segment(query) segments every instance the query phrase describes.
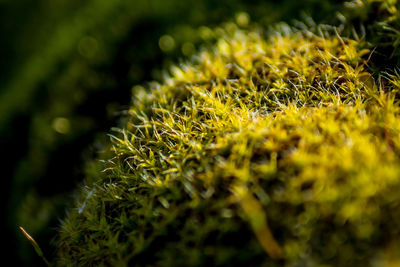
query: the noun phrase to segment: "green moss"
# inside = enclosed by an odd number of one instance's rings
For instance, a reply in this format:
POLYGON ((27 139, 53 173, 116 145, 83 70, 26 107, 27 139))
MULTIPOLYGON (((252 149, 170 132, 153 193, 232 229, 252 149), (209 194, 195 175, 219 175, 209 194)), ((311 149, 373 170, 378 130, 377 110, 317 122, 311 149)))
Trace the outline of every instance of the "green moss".
POLYGON ((58 264, 62 266, 102 265, 121 266, 127 265, 188 266, 204 265, 291 266, 351 266, 395 263, 400 229, 399 191, 400 187, 400 152, 399 76, 370 73, 370 45, 362 41, 340 36, 335 28, 320 25, 313 30, 295 30, 283 23, 265 35, 261 29, 242 30, 232 23, 213 31, 217 39, 215 46, 200 53, 191 62, 171 69, 172 75, 161 84, 153 83, 150 89, 135 87, 133 104, 127 112, 124 127, 116 130, 103 172, 90 176, 87 188, 81 192, 77 209, 71 210, 60 229, 58 264))
MULTIPOLYGON (((220 1, 206 0, 155 0, 117 1, 92 0, 86 1, 56 0, 2 0, 0 4, 0 30, 3 37, 0 54, 0 145, 7 154, 3 161, 5 167, 1 176, 8 177, 2 187, 6 198, 8 239, 15 240, 23 237, 16 225, 24 225, 48 254, 52 254, 49 241, 56 233, 55 229, 69 199, 59 200, 60 196, 67 196, 83 178, 81 171, 83 162, 90 158, 93 149, 87 146, 116 123, 116 114, 130 104, 130 85, 162 78, 162 73, 157 71, 182 55, 189 56, 201 42, 209 42, 209 28, 235 17, 240 25, 246 26, 247 14, 254 20, 266 24, 283 20, 288 21, 299 17, 302 12, 319 16, 314 18, 319 21, 337 5, 337 1, 325 1, 305 0, 300 3, 289 0, 279 1, 247 0, 224 0, 220 1), (35 213, 26 213, 24 208, 31 205, 32 195, 37 199, 35 213), (45 223, 39 215, 51 211, 45 223), (60 202, 64 205, 51 208, 47 206, 60 202), (37 227, 39 220, 41 227, 37 227)), ((25 264, 32 265, 35 258, 26 257, 32 248, 24 249, 26 239, 9 246, 14 254, 11 258, 24 259, 25 264)), ((101 147, 97 141, 95 148, 101 147)))
POLYGON ((357 29, 361 36, 369 41, 374 48, 374 53, 372 53, 371 57, 378 69, 383 70, 388 68, 392 69, 397 67, 400 63, 400 31, 398 30, 400 26, 400 3, 396 0, 354 0, 345 4, 346 8, 342 11, 344 16, 341 19, 345 21, 348 26, 348 31, 353 31, 357 29))

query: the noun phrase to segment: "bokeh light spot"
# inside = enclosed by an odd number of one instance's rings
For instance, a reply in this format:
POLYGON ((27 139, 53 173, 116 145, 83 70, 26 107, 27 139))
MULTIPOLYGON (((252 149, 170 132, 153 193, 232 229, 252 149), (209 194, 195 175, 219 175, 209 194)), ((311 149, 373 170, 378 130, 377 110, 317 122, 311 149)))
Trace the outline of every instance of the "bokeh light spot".
POLYGON ((61 134, 66 134, 69 132, 70 128, 70 121, 67 119, 63 117, 58 117, 54 119, 52 123, 52 128, 57 132, 61 134))
POLYGON ((160 49, 164 52, 168 52, 172 51, 175 47, 175 40, 169 35, 163 35, 159 40, 159 45, 160 49))
POLYGON ((208 40, 212 38, 214 36, 214 32, 208 27, 204 26, 201 26, 199 29, 199 33, 200 37, 204 40, 208 40))
POLYGON ((239 26, 244 27, 248 25, 250 21, 250 17, 248 13, 244 12, 241 12, 236 14, 236 22, 239 26))
POLYGON ((195 46, 191 43, 189 42, 187 42, 183 44, 181 48, 182 53, 186 56, 188 56, 192 55, 195 51, 195 46))

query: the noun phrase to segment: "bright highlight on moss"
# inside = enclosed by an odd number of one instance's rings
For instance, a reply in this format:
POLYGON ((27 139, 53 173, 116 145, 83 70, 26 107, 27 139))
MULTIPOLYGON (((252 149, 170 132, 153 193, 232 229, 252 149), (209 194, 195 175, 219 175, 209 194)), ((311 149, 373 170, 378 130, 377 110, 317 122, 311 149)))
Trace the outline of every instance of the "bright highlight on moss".
MULTIPOLYGON (((244 31, 229 23, 215 46, 198 54, 193 62, 172 68, 170 77, 162 84, 153 83, 147 91, 135 86, 133 106, 127 111, 126 124, 113 135, 105 172, 92 180, 96 181, 81 193, 79 209, 71 211, 62 226, 59 244, 59 265, 103 265, 120 266, 133 265, 180 266, 214 265, 281 266, 349 266, 370 265, 374 262, 394 263, 398 259, 389 260, 385 255, 394 247, 400 247, 397 238, 400 231, 400 140, 399 77, 397 73, 380 75, 371 72, 370 51, 367 43, 361 40, 341 37, 336 28, 325 26, 309 29, 296 30, 286 25, 280 25, 266 35, 259 29, 244 31)), ((221 35, 221 28, 218 33, 207 32, 207 38, 221 35)))

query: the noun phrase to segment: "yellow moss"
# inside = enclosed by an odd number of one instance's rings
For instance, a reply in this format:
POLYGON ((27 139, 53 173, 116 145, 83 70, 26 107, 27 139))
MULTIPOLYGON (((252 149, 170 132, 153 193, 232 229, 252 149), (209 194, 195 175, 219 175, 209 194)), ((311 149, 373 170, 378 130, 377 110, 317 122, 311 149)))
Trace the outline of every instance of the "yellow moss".
POLYGON ((151 251, 158 263, 178 252, 195 260, 199 249, 206 249, 212 258, 221 253, 226 253, 229 264, 242 257, 260 257, 260 263, 278 265, 277 259, 282 259, 286 265, 292 266, 304 261, 309 264, 355 265, 367 262, 376 254, 382 244, 396 238, 390 234, 400 232, 400 222, 387 223, 385 215, 394 217, 398 214, 393 205, 399 203, 397 191, 400 186, 400 117, 397 97, 398 81, 397 73, 377 83, 366 65, 370 51, 360 42, 340 37, 335 31, 323 30, 321 35, 295 30, 283 25, 273 35, 264 36, 259 29, 251 32, 229 25, 212 50, 206 50, 199 54, 195 62, 172 68, 172 74, 163 85, 155 84, 149 92, 139 94, 129 112, 125 128, 114 138, 114 154, 109 162, 106 177, 98 182, 116 186, 111 187, 97 186, 97 194, 85 200, 86 208, 81 214, 71 214, 65 225, 77 224, 85 239, 68 236, 67 230, 62 233, 61 258, 71 257, 83 259, 86 263, 103 262, 108 258, 137 259, 151 251), (227 238, 232 236, 244 239, 240 244, 210 242, 216 232, 227 238), (85 222, 90 217, 100 222, 95 231, 85 222), (101 250, 107 243, 122 248, 117 251, 101 250), (92 242, 101 240, 105 242, 89 248, 86 239, 92 242), (121 212, 130 218, 119 219, 121 212), (346 247, 346 253, 341 253, 340 246, 346 247), (254 251, 250 252, 245 248, 251 245, 254 251), (100 204, 104 212, 96 212, 100 204), (252 235, 242 234, 250 230, 252 235))

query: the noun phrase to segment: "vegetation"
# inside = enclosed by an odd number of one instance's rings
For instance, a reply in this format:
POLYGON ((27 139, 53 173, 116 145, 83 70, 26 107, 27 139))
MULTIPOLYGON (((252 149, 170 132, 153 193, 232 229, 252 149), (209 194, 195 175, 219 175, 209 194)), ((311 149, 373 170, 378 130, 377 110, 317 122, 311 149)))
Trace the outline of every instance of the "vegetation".
POLYGON ((162 81, 162 70, 181 57, 187 58, 203 43, 213 42, 209 27, 213 27, 226 20, 238 20, 239 25, 246 26, 249 17, 263 25, 296 19, 306 12, 319 22, 336 9, 339 1, 322 1, 310 0, 300 1, 223 0, 219 1, 205 0, 198 1, 156 0, 116 1, 90 0, 85 2, 74 0, 1 0, 0 5, 0 30, 3 37, 0 54, 0 144, 5 153, 2 162, 5 167, 1 176, 5 178, 2 185, 3 209, 7 215, 3 221, 8 243, 5 254, 18 266, 41 265, 40 260, 17 226, 22 225, 38 242, 50 260, 53 253, 52 240, 56 234, 55 229, 70 203, 72 192, 83 179, 82 167, 103 148, 103 133, 118 124, 117 119, 121 112, 129 107, 132 84, 140 84, 153 79, 162 81))
POLYGON ((215 45, 205 48, 187 63, 172 67, 169 75, 160 83, 154 82, 147 88, 136 86, 133 92, 134 101, 125 115, 122 127, 115 129, 109 151, 102 155, 104 168, 97 163, 90 164, 85 189, 81 190, 76 208, 71 210, 60 228, 58 264, 62 266, 94 265, 99 266, 151 265, 162 266, 233 265, 300 266, 395 266, 399 261, 397 237, 400 231, 399 197, 400 181, 400 76, 394 69, 390 70, 375 55, 376 50, 392 62, 398 61, 396 37, 392 28, 398 21, 397 1, 352 1, 346 5, 350 9, 362 10, 353 17, 339 16, 343 23, 338 27, 299 23, 297 28, 280 24, 266 32, 263 28, 242 29, 231 22, 209 33, 215 40, 215 45), (350 27, 355 20, 363 21, 360 29, 368 29, 368 35, 350 27), (371 24, 367 19, 370 13, 376 11, 372 7, 378 6, 379 17, 371 24), (390 40, 390 44, 383 44, 381 40, 390 40), (382 31, 389 34, 379 36, 382 31), (380 31, 370 32, 378 27, 380 31))

